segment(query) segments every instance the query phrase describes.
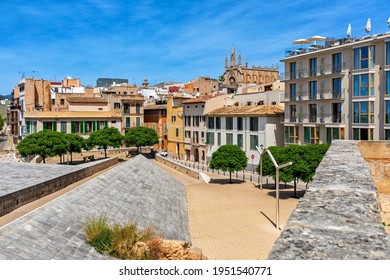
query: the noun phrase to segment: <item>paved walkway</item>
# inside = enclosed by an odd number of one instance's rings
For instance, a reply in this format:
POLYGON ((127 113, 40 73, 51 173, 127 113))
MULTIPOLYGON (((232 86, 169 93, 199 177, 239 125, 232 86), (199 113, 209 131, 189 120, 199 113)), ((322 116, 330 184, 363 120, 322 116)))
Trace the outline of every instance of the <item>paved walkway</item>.
MULTIPOLYGON (((266 259, 281 231, 275 228, 276 210, 275 190, 269 188, 260 190, 252 183, 233 180, 233 184, 229 184, 225 177, 214 174, 207 174, 214 179, 210 184, 202 183, 162 164, 156 163, 178 179, 186 186, 190 235, 192 246, 201 248, 203 252, 209 259, 224 260, 247 260, 266 259)), ((288 218, 296 206, 298 199, 290 197, 294 193, 292 188, 286 189, 282 186, 280 197, 280 228, 284 227, 288 218)), ((305 190, 300 190, 297 195, 302 195, 305 190)))

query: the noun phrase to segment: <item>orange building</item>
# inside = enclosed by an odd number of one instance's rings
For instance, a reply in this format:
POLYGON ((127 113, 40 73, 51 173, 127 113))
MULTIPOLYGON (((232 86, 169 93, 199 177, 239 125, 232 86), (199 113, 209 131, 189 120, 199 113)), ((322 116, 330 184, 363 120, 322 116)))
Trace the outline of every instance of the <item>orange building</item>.
POLYGON ((144 107, 144 126, 150 128, 154 129, 156 131, 159 138, 159 143, 153 146, 160 152, 163 150, 167 149, 168 139, 167 111, 167 106, 166 101, 156 101, 152 103, 146 103, 144 107))

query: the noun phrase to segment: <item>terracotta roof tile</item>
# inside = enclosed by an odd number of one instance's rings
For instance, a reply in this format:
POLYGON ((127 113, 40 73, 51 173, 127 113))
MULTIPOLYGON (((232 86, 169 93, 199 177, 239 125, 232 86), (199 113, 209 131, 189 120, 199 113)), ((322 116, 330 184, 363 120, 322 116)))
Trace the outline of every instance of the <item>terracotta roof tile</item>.
POLYGON ((67 97, 68 102, 71 103, 108 103, 108 101, 102 98, 98 97, 67 97))

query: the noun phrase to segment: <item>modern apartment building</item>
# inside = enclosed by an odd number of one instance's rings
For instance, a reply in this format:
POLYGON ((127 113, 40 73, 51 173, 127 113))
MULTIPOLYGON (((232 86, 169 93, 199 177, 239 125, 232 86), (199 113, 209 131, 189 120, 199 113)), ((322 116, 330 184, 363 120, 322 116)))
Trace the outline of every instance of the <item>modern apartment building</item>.
POLYGON ((307 48, 302 48, 298 51, 287 52, 287 56, 282 61, 285 65, 284 79, 286 92, 285 97, 285 117, 284 122, 285 144, 329 143, 334 139, 373 140, 390 140, 390 33, 359 38, 327 39, 323 46, 313 45, 307 48))

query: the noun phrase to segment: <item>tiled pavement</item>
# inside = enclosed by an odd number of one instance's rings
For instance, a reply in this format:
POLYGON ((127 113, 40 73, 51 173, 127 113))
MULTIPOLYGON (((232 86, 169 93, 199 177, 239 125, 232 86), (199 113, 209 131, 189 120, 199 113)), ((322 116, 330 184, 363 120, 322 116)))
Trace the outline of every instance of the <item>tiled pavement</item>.
MULTIPOLYGON (((83 226, 86 219, 92 216, 106 215, 109 221, 120 223, 129 220, 137 223, 140 227, 153 226, 163 233, 165 239, 176 239, 189 241, 186 198, 184 186, 178 181, 153 163, 142 156, 138 156, 133 159, 121 164, 75 189, 33 211, 0 229, 0 259, 106 259, 107 257, 96 253, 92 247, 85 243, 85 238, 83 226)), ((60 172, 56 167, 52 167, 51 172, 60 172)), ((31 169, 29 174, 35 173, 31 169)))

